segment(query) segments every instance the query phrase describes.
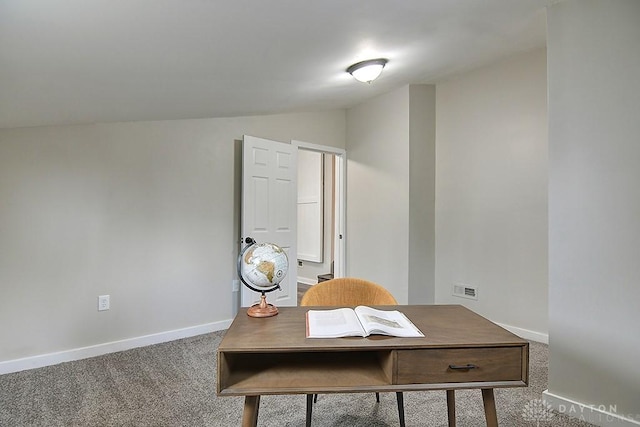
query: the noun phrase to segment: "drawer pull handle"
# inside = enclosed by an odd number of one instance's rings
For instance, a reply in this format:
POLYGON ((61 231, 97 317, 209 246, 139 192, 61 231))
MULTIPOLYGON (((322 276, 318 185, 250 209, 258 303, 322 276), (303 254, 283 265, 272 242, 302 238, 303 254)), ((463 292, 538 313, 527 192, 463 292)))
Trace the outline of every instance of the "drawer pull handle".
POLYGON ((453 370, 469 370, 478 368, 478 366, 471 364, 468 364, 464 365, 449 365, 449 368, 453 370))

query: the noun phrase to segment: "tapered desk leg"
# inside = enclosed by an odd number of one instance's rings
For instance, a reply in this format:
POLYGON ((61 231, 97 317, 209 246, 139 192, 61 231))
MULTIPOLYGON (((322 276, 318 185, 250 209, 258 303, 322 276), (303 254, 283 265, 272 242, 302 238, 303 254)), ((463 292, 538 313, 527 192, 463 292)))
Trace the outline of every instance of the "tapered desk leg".
POLYGON ((400 427, 405 427, 405 422, 404 405, 403 392, 396 392, 398 410, 400 427))
POLYGON ((257 425, 258 412, 259 408, 260 396, 246 396, 245 399, 243 416, 242 427, 256 427, 257 425))
MULTIPOLYGON (((312 412, 312 408, 314 399, 314 395, 312 394, 307 394, 306 397, 306 427, 311 427, 312 412)), ((317 394, 315 396, 317 399, 317 394)))
POLYGON ((482 389, 482 394, 486 419, 487 427, 498 427, 497 415, 496 411, 494 395, 493 389, 482 389))
POLYGON ((456 427, 455 401, 455 390, 446 390, 447 397, 448 419, 448 427, 456 427))

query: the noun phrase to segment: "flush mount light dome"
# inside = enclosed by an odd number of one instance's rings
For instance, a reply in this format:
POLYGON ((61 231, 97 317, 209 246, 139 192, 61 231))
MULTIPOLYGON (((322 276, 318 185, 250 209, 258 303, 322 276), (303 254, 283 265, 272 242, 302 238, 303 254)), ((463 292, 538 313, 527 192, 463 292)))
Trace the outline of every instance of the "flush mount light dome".
POLYGON ((348 67, 346 71, 350 74, 357 80, 361 82, 370 83, 374 80, 379 77, 388 60, 383 58, 378 58, 359 62, 348 67))

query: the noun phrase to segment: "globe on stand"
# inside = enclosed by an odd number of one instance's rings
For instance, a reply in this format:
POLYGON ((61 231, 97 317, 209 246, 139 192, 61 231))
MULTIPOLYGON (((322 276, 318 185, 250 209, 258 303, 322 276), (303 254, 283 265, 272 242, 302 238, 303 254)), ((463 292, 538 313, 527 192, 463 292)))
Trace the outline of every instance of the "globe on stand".
POLYGON ((273 305, 266 302, 266 293, 280 288, 280 283, 284 278, 287 273, 289 265, 286 252, 280 247, 271 243, 258 243, 250 237, 244 239, 246 245, 241 251, 238 258, 238 275, 243 284, 255 292, 261 292, 261 296, 260 303, 254 305, 247 310, 247 314, 252 317, 270 317, 278 314, 278 309, 273 305))

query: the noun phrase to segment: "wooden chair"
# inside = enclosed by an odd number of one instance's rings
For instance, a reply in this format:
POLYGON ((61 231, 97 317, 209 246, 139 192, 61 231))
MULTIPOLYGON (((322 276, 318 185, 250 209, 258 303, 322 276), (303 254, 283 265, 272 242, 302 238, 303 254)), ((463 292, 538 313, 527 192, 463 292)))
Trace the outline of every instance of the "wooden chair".
MULTIPOLYGON (((397 301, 390 292, 383 287, 375 283, 363 279, 353 278, 337 278, 319 283, 313 286, 302 296, 300 306, 342 306, 375 305, 397 305, 397 301)), ((307 395, 306 410, 306 426, 311 427, 312 404, 317 400, 317 395, 314 396, 310 394, 307 395)), ((403 392, 396 392, 400 426, 405 427, 403 397, 403 392)), ((379 393, 376 391, 376 401, 379 402, 379 393)))

